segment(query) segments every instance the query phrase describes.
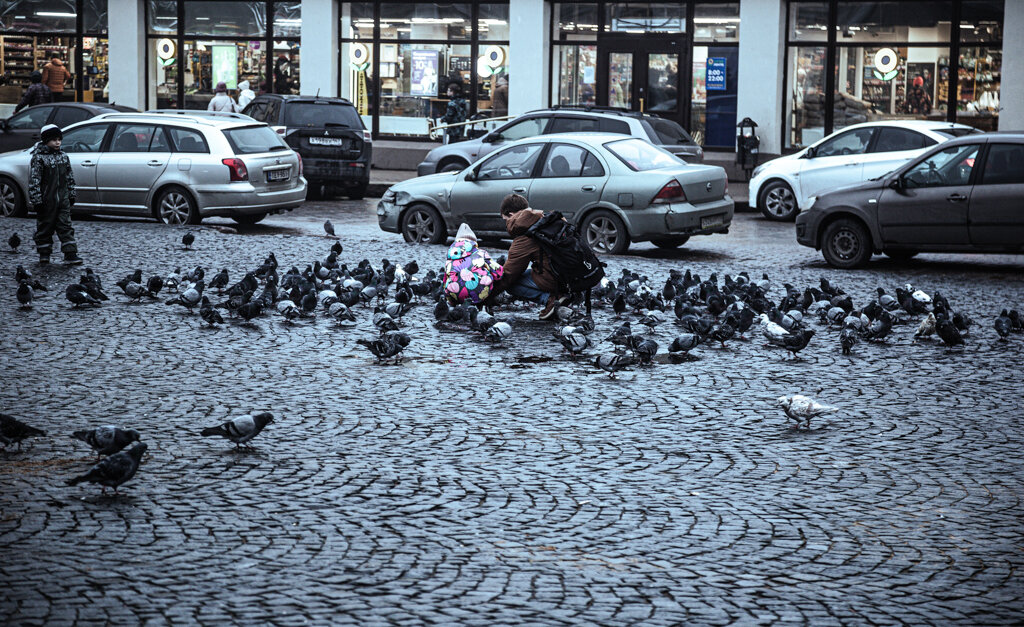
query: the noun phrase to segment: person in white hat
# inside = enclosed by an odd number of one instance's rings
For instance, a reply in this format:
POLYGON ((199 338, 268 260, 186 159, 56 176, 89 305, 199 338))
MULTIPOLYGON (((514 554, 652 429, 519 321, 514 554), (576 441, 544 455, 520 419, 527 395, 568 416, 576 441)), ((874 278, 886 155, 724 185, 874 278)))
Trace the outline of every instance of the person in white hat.
POLYGON ((238 84, 238 109, 241 110, 256 97, 255 93, 251 90, 249 81, 243 81, 238 84))
POLYGON ((60 241, 65 265, 80 265, 84 262, 78 255, 77 243, 71 221, 71 209, 76 199, 75 182, 69 158, 61 149, 62 131, 57 125, 49 124, 41 129, 40 140, 32 150, 30 163, 29 200, 37 217, 37 229, 34 236, 40 264, 48 264, 52 251, 52 239, 55 231, 60 241))

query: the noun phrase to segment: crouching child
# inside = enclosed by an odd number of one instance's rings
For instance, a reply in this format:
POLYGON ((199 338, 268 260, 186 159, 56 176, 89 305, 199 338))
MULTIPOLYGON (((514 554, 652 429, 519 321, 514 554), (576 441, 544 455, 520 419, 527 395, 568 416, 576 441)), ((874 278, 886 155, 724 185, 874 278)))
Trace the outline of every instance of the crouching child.
POLYGON ((494 261, 487 252, 479 248, 476 235, 468 225, 463 223, 458 230, 455 240, 448 251, 445 266, 444 292, 449 302, 455 304, 467 302, 478 305, 490 296, 494 284, 503 274, 502 266, 494 261))

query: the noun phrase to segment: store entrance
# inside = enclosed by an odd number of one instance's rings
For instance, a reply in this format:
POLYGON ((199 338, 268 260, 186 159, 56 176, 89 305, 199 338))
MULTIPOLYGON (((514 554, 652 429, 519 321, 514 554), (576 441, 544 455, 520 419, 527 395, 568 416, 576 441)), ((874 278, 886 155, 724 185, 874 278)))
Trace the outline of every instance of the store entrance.
POLYGON ((689 103, 685 95, 689 92, 686 73, 679 70, 689 67, 685 37, 680 36, 664 37, 653 37, 648 34, 643 39, 625 38, 599 41, 597 100, 598 105, 620 108, 656 115, 675 121, 684 127, 688 127, 687 111, 689 103))

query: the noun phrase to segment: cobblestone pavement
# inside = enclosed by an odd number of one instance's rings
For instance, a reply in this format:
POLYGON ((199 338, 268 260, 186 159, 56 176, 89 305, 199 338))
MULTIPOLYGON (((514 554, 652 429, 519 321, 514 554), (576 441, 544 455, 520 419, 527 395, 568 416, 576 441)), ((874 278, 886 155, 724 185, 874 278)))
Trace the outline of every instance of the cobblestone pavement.
MULTIPOLYGON (((531 309, 498 313, 515 327, 509 343, 493 348, 461 331, 435 329, 428 304, 406 318, 413 340, 400 366, 378 366, 354 341, 371 334, 370 313, 362 307, 357 328, 340 329, 322 319, 290 325, 268 314, 251 327, 200 328, 198 317, 160 303, 129 304, 112 283, 138 266, 148 275, 181 267, 229 268, 235 280, 274 250, 285 268, 325 256, 330 243, 319 226, 330 215, 345 243, 344 262, 417 259, 423 268, 439 266, 443 247, 413 247, 377 230, 371 202, 319 203, 236 233, 222 220, 199 228, 194 252, 181 250, 182 229, 129 220, 81 220, 75 223, 83 256, 102 277, 112 300, 98 309, 72 310, 62 293, 81 271, 36 266, 30 247, 17 255, 0 252, 0 409, 49 432, 24 448, 0 453, 0 619, 5 624, 133 622, 177 623, 452 624, 1019 624, 1024 619, 1021 376, 1024 336, 997 343, 991 320, 1004 305, 1024 308, 1024 258, 926 255, 905 265, 880 259, 863 271, 828 270, 818 253, 795 245, 791 228, 740 214, 730 235, 694 239, 687 248, 667 254, 645 245, 610 261, 610 275, 628 266, 663 282, 669 268, 690 268, 701 274, 767 271, 776 284, 813 285, 824 275, 864 303, 876 286, 939 289, 978 322, 963 353, 949 354, 934 342, 911 342, 913 327, 900 325, 887 345, 858 344, 852 357, 842 357, 835 332, 820 332, 796 362, 754 340, 696 349, 694 361, 633 369, 612 380, 586 360, 570 361, 531 309), (63 480, 88 468, 94 457, 70 432, 107 423, 137 428, 150 446, 138 475, 114 497, 91 486, 66 487, 63 480), (245 452, 197 432, 232 416, 267 409, 278 417, 245 452), (842 410, 808 430, 793 430, 772 400, 795 391, 808 393, 842 410), (30 311, 17 308, 13 271, 20 262, 52 288, 30 311)), ((30 244, 30 220, 0 219, 0 243, 16 230, 30 244)), ((679 328, 668 322, 653 335, 664 351, 679 328)), ((599 337, 612 326, 610 311, 598 310, 599 337)))

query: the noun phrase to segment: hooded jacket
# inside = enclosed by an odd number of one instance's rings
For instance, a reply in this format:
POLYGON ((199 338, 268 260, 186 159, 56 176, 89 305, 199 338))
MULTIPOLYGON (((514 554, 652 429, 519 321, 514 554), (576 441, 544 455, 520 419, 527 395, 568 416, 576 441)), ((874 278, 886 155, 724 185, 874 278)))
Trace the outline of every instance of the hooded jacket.
POLYGON ((494 283, 503 276, 503 267, 493 261, 486 251, 479 249, 474 235, 467 225, 463 224, 448 252, 445 267, 444 292, 451 303, 462 303, 467 301, 478 304, 490 297, 494 283))
POLYGON ((69 158, 62 150, 52 148, 39 141, 33 148, 31 153, 29 187, 29 202, 34 206, 42 205, 48 207, 70 205, 74 204, 76 197, 75 182, 69 158))
POLYGON ((238 107, 240 111, 242 109, 247 105, 257 96, 250 88, 250 83, 247 81, 243 81, 238 84, 238 107))
POLYGON ((503 267, 503 276, 495 284, 492 294, 498 294, 517 282, 528 267, 532 267, 532 279, 540 290, 554 294, 559 290, 558 282, 552 270, 549 257, 545 256, 536 240, 526 234, 529 228, 543 217, 543 212, 527 208, 505 218, 507 231, 514 238, 508 252, 507 259, 503 267))
POLYGON ((45 85, 41 83, 33 83, 27 89, 19 103, 15 109, 15 113, 26 107, 52 102, 52 95, 50 89, 45 85))
POLYGON ((63 93, 65 84, 71 77, 70 73, 59 59, 53 59, 42 68, 42 83, 48 86, 51 92, 59 94, 63 93))

